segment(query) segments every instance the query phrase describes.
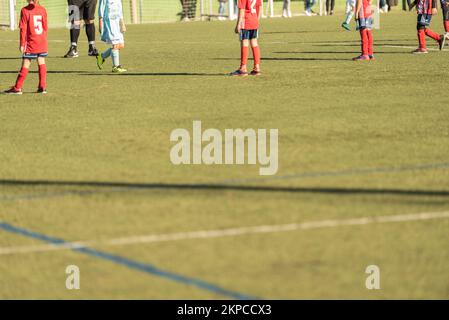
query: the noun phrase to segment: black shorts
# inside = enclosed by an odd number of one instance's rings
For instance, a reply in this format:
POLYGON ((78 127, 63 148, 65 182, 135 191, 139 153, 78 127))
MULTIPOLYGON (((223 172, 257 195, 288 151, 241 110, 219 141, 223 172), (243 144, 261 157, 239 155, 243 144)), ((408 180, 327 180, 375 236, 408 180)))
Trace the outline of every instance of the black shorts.
POLYGON ((240 32, 240 40, 248 40, 257 39, 258 37, 258 29, 248 30, 250 29, 242 29, 240 32))
POLYGON ((69 10, 69 18, 70 22, 76 21, 87 20, 95 20, 95 15, 97 3, 97 0, 68 0, 69 10))

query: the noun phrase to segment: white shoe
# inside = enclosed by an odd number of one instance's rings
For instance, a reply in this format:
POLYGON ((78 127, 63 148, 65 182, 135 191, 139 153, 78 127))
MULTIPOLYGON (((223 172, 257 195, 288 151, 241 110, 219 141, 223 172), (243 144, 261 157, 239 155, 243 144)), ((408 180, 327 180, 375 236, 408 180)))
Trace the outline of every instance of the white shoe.
POLYGON ((288 10, 287 15, 290 19, 292 17, 292 13, 291 10, 288 10))
POLYGON ((305 11, 305 15, 308 16, 312 16, 312 14, 310 10, 310 9, 306 10, 305 11))
POLYGON ((287 10, 284 9, 283 12, 282 17, 284 18, 288 18, 288 14, 287 10))

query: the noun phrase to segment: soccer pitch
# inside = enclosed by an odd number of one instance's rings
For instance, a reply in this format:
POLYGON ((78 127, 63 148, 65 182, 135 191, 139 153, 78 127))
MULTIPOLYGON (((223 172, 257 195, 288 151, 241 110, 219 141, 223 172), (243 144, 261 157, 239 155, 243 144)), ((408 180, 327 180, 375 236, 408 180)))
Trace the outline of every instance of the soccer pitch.
MULTIPOLYGON (((382 29, 374 31, 376 61, 355 63, 350 59, 359 54, 359 34, 340 30, 341 16, 263 20, 260 40, 263 76, 238 78, 225 76, 239 65, 239 45, 233 22, 204 22, 129 26, 120 60, 129 73, 112 75, 107 61, 103 72, 96 69, 95 59, 88 57, 84 33, 80 38, 80 58, 71 60, 61 58, 69 46, 67 29, 49 30, 48 95, 36 95, 37 73, 32 73, 25 84, 23 97, 0 95, 0 299, 28 298, 201 299, 255 298, 272 299, 322 299, 449 298, 449 114, 447 94, 449 51, 440 52, 428 39, 430 53, 421 57, 409 54, 416 46, 416 14, 396 11, 382 17, 382 29), (201 120, 203 128, 275 128, 279 130, 279 170, 275 176, 259 176, 257 165, 173 165, 170 160, 170 132, 181 127, 191 132, 193 120, 201 120), (80 271, 80 290, 66 289, 66 266, 77 265, 80 271), (366 289, 366 267, 376 265, 380 271, 380 290, 366 289)), ((17 33, 2 31, 0 35, 0 86, 4 89, 13 84, 20 64, 17 33)), ((441 16, 434 18, 432 28, 442 33, 441 16)))

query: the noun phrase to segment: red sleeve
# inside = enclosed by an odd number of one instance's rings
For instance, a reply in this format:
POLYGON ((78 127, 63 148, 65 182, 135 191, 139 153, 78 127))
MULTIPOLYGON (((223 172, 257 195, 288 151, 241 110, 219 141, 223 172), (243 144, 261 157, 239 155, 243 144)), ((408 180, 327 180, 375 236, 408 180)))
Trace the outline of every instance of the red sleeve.
POLYGON ((44 31, 48 31, 47 15, 47 11, 44 9, 43 19, 42 24, 43 22, 43 29, 44 31))
POLYGON ((25 11, 23 10, 22 9, 21 14, 19 26, 20 30, 20 46, 22 47, 26 45, 26 41, 28 28, 28 17, 25 11))
POLYGON ((247 0, 238 0, 238 8, 241 9, 246 9, 247 0))

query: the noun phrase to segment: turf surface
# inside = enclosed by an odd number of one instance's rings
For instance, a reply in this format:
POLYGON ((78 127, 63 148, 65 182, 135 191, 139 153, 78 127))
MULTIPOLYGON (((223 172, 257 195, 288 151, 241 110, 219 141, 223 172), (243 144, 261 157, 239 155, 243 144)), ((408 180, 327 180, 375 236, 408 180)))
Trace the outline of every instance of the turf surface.
MULTIPOLYGON (((68 241, 94 241, 97 250, 250 296, 265 298, 449 298, 449 219, 442 219, 328 227, 305 230, 117 245, 103 244, 111 239, 264 225, 268 226, 317 221, 400 215, 449 211, 449 114, 446 93, 448 52, 433 51, 422 57, 408 53, 416 46, 414 13, 392 13, 382 17, 382 29, 374 33, 377 62, 355 63, 350 59, 359 53, 358 33, 339 30, 342 16, 263 20, 261 39, 263 76, 234 79, 225 75, 239 65, 239 49, 232 23, 224 22, 129 26, 121 62, 130 71, 122 76, 96 70, 95 60, 86 56, 87 51, 82 34, 81 57, 75 60, 61 59, 67 48, 67 29, 50 29, 48 96, 36 96, 37 73, 30 74, 21 97, 0 96, 0 222, 68 241), (169 159, 171 131, 176 128, 191 129, 193 120, 201 120, 204 128, 279 128, 279 170, 275 178, 261 179, 256 166, 174 166, 169 159), (381 269, 381 290, 365 289, 365 267, 374 264, 381 269)), ((21 247, 40 246, 45 242, 1 229, 0 234, 0 298, 230 298, 225 294, 133 269, 126 265, 68 250, 19 252, 21 247), (81 269, 81 290, 67 290, 65 268, 72 263, 81 269)), ((0 85, 5 89, 14 82, 19 65, 17 33, 0 32, 0 85)), ((434 30, 442 31, 440 16, 433 21, 434 30)))

